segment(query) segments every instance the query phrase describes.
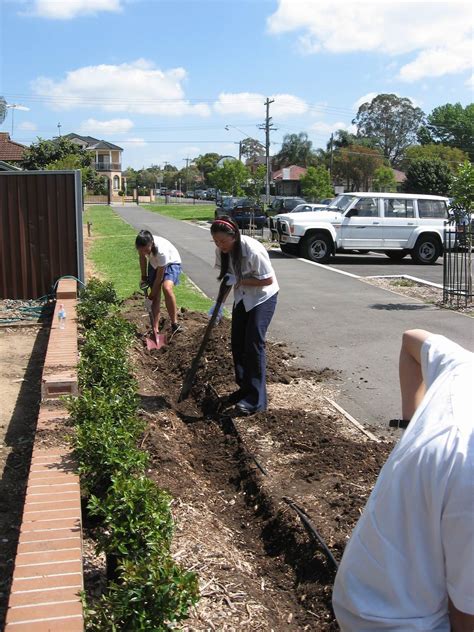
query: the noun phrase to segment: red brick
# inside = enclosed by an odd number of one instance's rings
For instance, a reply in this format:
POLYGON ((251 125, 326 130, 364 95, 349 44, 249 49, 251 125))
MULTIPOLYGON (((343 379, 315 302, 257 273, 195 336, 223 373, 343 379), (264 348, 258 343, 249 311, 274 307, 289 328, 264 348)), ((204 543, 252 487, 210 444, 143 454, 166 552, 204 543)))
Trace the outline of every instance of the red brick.
POLYGON ((42 605, 36 604, 29 606, 22 606, 9 609, 7 613, 7 620, 9 623, 34 621, 52 619, 62 617, 62 618, 73 615, 82 615, 82 607, 79 601, 76 599, 70 603, 62 603, 42 605))
POLYGON ((65 528, 47 529, 41 530, 20 532, 20 543, 28 543, 51 540, 51 541, 58 540, 65 538, 77 537, 81 537, 81 529, 79 524, 76 524, 72 529, 71 527, 65 528))
POLYGON ((57 286, 56 291, 56 300, 59 302, 64 302, 65 299, 76 299, 77 295, 77 281, 73 279, 60 279, 57 286))
POLYGON ((76 586, 71 588, 60 588, 48 590, 43 590, 21 593, 13 593, 10 595, 9 608, 25 605, 29 605, 47 603, 55 603, 63 601, 79 600, 78 594, 79 590, 76 586))
POLYGON ((29 578, 36 578, 45 579, 46 577, 74 573, 80 573, 82 570, 82 559, 76 559, 69 559, 62 562, 42 563, 35 564, 34 562, 26 566, 19 566, 15 565, 14 574, 14 579, 29 578))
POLYGON ((84 629, 83 616, 75 615, 67 618, 61 617, 57 619, 49 619, 46 621, 22 623, 17 623, 7 624, 4 632, 83 632, 84 629))
MULTIPOLYGON (((79 533, 68 537, 56 538, 49 538, 45 540, 31 541, 26 541, 24 542, 20 539, 17 550, 17 554, 22 554, 30 552, 38 552, 81 548, 82 541, 79 533)), ((54 532, 49 534, 52 535, 56 533, 54 532)))
POLYGON ((21 533, 40 531, 46 531, 52 529, 65 529, 80 528, 80 520, 74 516, 70 518, 63 518, 39 521, 31 521, 23 522, 21 526, 21 533))
POLYGON ((69 560, 77 560, 82 558, 82 551, 80 547, 76 548, 53 551, 49 550, 44 552, 40 552, 36 551, 27 553, 18 553, 15 559, 15 568, 31 564, 62 562, 69 560))
POLYGON ((45 577, 25 578, 18 578, 14 575, 11 591, 13 593, 18 592, 44 590, 50 588, 63 588, 67 586, 77 587, 81 591, 83 585, 82 578, 82 572, 78 572, 71 574, 58 574, 45 577))

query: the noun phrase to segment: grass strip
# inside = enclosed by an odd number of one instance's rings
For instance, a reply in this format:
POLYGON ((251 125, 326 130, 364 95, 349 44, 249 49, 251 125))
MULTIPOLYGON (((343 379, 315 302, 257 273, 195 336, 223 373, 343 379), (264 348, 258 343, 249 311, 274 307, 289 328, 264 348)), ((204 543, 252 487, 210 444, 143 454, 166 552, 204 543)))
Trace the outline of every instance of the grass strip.
MULTIPOLYGON (((88 206, 85 211, 83 220, 85 224, 92 221, 92 242, 87 254, 97 272, 103 280, 112 282, 119 297, 123 300, 139 290, 140 271, 135 244, 136 231, 113 211, 110 206, 88 206)), ((204 312, 208 311, 213 302, 198 291, 185 274, 182 274, 179 285, 174 288, 178 306, 191 310, 204 312)))
POLYGON ((214 219, 215 204, 142 204, 141 207, 149 211, 155 212, 165 216, 180 220, 211 221, 214 219))

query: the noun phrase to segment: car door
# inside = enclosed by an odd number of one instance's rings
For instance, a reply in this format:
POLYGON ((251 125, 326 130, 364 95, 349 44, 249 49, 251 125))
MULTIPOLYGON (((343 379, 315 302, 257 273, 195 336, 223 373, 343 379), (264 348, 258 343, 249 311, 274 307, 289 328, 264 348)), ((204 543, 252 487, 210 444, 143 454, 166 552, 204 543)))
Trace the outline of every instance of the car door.
POLYGON ((383 215, 382 222, 383 226, 384 246, 387 249, 393 249, 404 248, 408 243, 413 232, 416 228, 417 222, 415 218, 414 199, 398 198, 382 198, 382 205, 383 215))
POLYGON ((355 203, 346 213, 342 221, 341 228, 341 239, 340 246, 346 249, 383 249, 383 229, 379 205, 379 199, 375 197, 364 197, 358 199, 355 203))

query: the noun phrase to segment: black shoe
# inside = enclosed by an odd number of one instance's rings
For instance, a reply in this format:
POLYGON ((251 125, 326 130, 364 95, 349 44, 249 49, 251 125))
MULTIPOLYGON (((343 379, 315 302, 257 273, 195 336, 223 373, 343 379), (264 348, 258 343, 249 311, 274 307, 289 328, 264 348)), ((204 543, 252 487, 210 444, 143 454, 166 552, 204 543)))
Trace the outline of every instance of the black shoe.
POLYGON ((410 422, 410 420, 398 419, 391 419, 389 422, 389 427, 399 428, 403 429, 406 429, 410 422))
POLYGON ((221 400, 221 409, 227 408, 234 405, 238 402, 243 398, 244 394, 241 389, 239 389, 234 392, 228 395, 229 396, 224 396, 221 400))
POLYGON ((263 412, 263 409, 253 408, 249 407, 249 406, 242 402, 236 403, 234 415, 238 416, 248 416, 259 413, 259 412, 263 412))

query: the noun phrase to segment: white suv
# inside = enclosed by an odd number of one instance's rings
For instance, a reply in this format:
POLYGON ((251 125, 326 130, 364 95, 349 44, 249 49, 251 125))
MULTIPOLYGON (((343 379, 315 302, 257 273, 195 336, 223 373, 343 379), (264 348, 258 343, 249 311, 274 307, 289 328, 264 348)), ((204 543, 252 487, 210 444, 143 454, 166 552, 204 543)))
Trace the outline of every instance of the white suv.
POLYGON ((350 251, 381 251, 393 259, 400 260, 409 253, 416 262, 422 264, 433 264, 443 252, 444 224, 448 217, 448 198, 439 196, 391 193, 355 192, 340 195, 324 210, 314 213, 281 214, 274 218, 280 246, 283 252, 300 255, 316 262, 324 263, 337 252, 350 251))

